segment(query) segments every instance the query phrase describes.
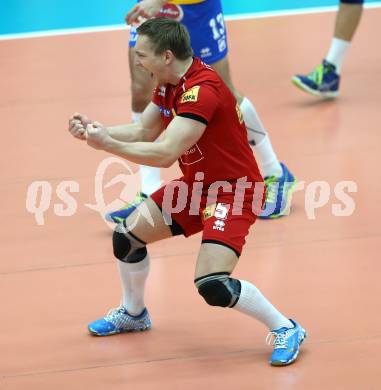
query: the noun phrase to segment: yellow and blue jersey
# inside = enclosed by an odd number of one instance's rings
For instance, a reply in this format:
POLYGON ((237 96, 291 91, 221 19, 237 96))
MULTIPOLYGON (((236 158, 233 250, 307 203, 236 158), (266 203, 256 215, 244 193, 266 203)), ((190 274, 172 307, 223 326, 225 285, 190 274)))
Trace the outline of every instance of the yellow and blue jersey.
MULTIPOLYGON (((221 0, 171 0, 162 8, 157 16, 164 16, 172 18, 180 22, 186 26, 190 35, 192 48, 195 56, 200 57, 206 64, 212 64, 225 57, 228 51, 227 44, 226 32, 222 10, 221 0)), ((134 48, 136 41, 136 30, 133 26, 131 29, 129 46, 134 48)))

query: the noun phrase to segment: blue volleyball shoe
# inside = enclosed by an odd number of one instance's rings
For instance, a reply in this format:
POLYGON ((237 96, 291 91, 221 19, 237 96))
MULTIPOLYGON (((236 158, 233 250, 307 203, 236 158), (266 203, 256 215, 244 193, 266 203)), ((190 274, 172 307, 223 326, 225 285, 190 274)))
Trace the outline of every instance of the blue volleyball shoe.
POLYGON ((124 221, 137 207, 140 204, 146 199, 147 199, 147 195, 141 192, 139 192, 131 203, 127 203, 124 207, 118 210, 108 213, 105 215, 105 219, 110 222, 119 223, 124 221))
POLYGON ((294 321, 290 320, 294 326, 293 328, 287 328, 283 327, 279 329, 271 331, 267 337, 268 344, 273 343, 274 349, 270 359, 269 363, 274 366, 283 366, 288 365, 295 361, 298 355, 300 350, 300 346, 303 342, 307 335, 305 330, 298 324, 294 321))
POLYGON ((289 214, 293 192, 297 182, 296 178, 293 175, 283 163, 281 163, 282 171, 282 176, 280 177, 272 176, 264 178, 266 190, 266 195, 264 207, 262 212, 258 217, 262 219, 274 219, 289 214))
POLYGON ((338 96, 339 87, 340 81, 340 76, 337 72, 335 65, 323 59, 323 62, 315 68, 312 72, 307 75, 296 75, 292 77, 293 84, 302 90, 313 95, 318 96, 325 98, 334 98, 338 96))
POLYGON ((138 316, 131 316, 122 305, 120 307, 112 309, 109 312, 106 316, 93 322, 88 325, 88 329, 91 334, 97 336, 108 336, 121 333, 144 331, 151 329, 151 321, 147 309, 144 309, 142 313, 138 316))

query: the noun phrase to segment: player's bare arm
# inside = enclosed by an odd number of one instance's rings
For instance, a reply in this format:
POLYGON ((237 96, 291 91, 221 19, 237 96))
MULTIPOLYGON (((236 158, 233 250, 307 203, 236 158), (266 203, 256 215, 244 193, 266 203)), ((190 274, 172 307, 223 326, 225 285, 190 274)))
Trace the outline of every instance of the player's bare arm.
POLYGON ((87 143, 92 147, 96 149, 101 149, 126 159, 135 163, 159 167, 169 167, 185 152, 195 144, 201 137, 205 129, 206 125, 198 121, 192 119, 176 116, 172 121, 167 128, 164 136, 162 142, 137 142, 133 143, 127 142, 120 142, 109 136, 106 128, 98 124, 94 126, 89 125, 87 129, 87 143))
POLYGON ((160 114, 159 107, 151 102, 143 112, 139 122, 122 125, 107 127, 108 132, 111 137, 118 141, 125 142, 151 142, 157 139, 164 129, 163 123, 160 114))

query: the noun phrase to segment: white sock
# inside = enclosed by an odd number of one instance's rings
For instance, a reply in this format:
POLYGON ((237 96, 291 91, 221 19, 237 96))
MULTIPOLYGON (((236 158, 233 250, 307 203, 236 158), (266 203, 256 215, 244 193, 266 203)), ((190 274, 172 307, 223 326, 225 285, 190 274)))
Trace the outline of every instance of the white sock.
POLYGON ((326 60, 331 63, 335 65, 337 73, 340 73, 342 63, 345 55, 349 47, 351 42, 347 41, 337 38, 333 38, 331 42, 331 45, 328 53, 326 57, 326 60))
POLYGON ((252 103, 245 97, 240 105, 240 107, 248 132, 248 139, 254 153, 261 172, 264 177, 273 176, 279 177, 282 176, 282 168, 272 147, 270 139, 252 103))
POLYGON ((160 188, 161 184, 160 172, 160 168, 148 166, 141 165, 140 167, 141 183, 141 191, 148 196, 149 196, 154 192, 160 188))
MULTIPOLYGON (((160 168, 148 166, 140 165, 141 185, 141 191, 148 196, 149 196, 159 188, 161 184, 160 173, 160 168)), ((132 112, 132 119, 134 123, 140 121, 141 113, 132 112)))
POLYGON ((256 144, 260 143, 267 133, 260 119, 254 106, 248 98, 244 97, 240 105, 240 107, 246 127, 247 127, 248 138, 249 142, 256 144))
POLYGON ((123 306, 127 309, 128 313, 134 316, 141 314, 145 307, 144 300, 144 295, 145 283, 149 273, 149 263, 150 263, 148 254, 142 261, 135 263, 127 263, 122 261, 118 261, 119 273, 122 285, 122 300, 123 306))
POLYGON ((255 318, 267 326, 271 330, 275 330, 283 327, 292 328, 294 325, 271 304, 254 285, 246 281, 240 280, 241 286, 241 292, 237 304, 232 308, 255 318))
POLYGON ((263 177, 267 177, 272 176, 281 177, 283 172, 280 164, 274 151, 269 137, 267 135, 259 144, 252 146, 253 151, 260 170, 263 177))

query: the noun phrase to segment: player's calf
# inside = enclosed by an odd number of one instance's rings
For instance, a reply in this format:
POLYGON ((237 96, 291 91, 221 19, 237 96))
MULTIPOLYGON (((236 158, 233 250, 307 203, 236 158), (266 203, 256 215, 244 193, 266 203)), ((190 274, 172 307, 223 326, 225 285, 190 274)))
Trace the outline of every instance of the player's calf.
MULTIPOLYGON (((113 249, 115 257, 121 262, 120 265, 127 268, 127 277, 131 283, 135 278, 139 278, 139 286, 144 285, 144 280, 148 271, 148 262, 146 244, 127 230, 124 223, 120 223, 115 229, 113 235, 113 249), (139 276, 142 272, 143 276, 139 276)), ((121 305, 117 308, 110 310, 107 315, 89 324, 88 329, 91 334, 98 336, 107 336, 115 334, 127 332, 143 331, 151 329, 151 321, 147 310, 142 302, 137 298, 137 304, 131 307, 133 299, 130 295, 130 303, 129 310, 138 309, 138 315, 131 315, 125 306, 121 305)), ((135 280, 135 288, 138 282, 135 280)))

